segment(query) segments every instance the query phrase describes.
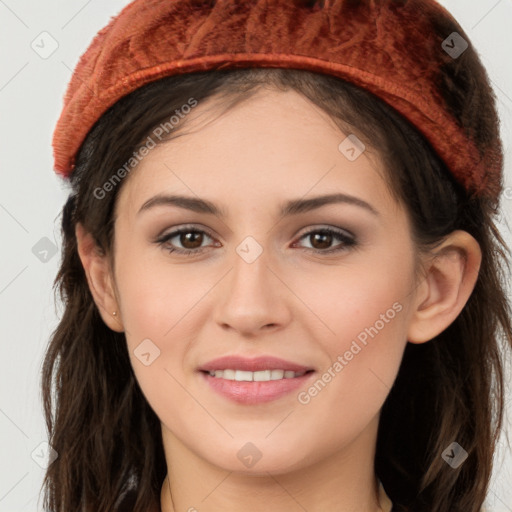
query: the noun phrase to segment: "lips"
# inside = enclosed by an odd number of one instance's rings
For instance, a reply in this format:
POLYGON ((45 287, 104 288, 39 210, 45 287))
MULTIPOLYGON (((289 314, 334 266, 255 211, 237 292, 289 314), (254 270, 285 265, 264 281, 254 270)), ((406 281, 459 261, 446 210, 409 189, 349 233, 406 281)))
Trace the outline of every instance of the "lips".
POLYGON ((230 369, 254 372, 266 370, 278 370, 292 371, 298 373, 306 372, 314 370, 314 368, 306 366, 279 358, 271 356, 261 356, 254 358, 248 358, 238 355, 219 357, 202 365, 198 370, 205 372, 230 369))

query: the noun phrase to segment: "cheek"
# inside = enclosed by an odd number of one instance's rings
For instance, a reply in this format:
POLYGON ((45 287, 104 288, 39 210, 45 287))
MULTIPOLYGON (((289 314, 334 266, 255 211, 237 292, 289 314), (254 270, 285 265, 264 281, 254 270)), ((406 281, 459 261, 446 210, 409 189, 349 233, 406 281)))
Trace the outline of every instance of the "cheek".
POLYGON ((403 329, 407 323, 405 312, 412 297, 412 266, 403 260, 399 265, 395 262, 387 267, 369 262, 363 265, 342 267, 330 267, 309 277, 305 273, 293 285, 296 295, 302 297, 312 315, 305 316, 317 319, 315 338, 326 340, 331 356, 335 352, 348 350, 352 340, 357 338, 363 344, 375 335, 375 339, 392 337, 403 329))
POLYGON ((123 265, 119 265, 119 292, 122 299, 122 312, 129 355, 136 379, 147 401, 159 417, 172 416, 180 411, 185 413, 188 409, 193 413, 193 402, 180 384, 183 380, 182 370, 190 338, 187 334, 190 328, 191 310, 205 292, 194 290, 194 285, 179 272, 166 265, 142 263, 134 259, 126 259, 123 265))
POLYGON ((197 327, 207 320, 207 315, 201 306, 206 303, 208 293, 219 279, 218 273, 204 270, 202 278, 191 266, 171 264, 165 261, 165 254, 161 254, 156 251, 142 251, 132 250, 116 260, 117 281, 121 302, 123 321, 131 363, 138 382, 148 401, 156 412, 165 402, 171 409, 176 402, 182 407, 193 407, 193 402, 180 385, 183 380, 183 369, 186 362, 186 355, 197 334, 197 327), (169 396, 174 399, 169 403, 169 396))
POLYGON ((164 249, 146 250, 132 251, 118 262, 117 276, 122 305, 123 320, 129 340, 134 343, 140 338, 153 338, 162 342, 167 339, 186 325, 188 315, 194 306, 208 291, 215 279, 208 285, 208 280, 199 280, 189 265, 180 266, 166 261, 166 255, 164 249))
POLYGON ((389 392, 398 371, 407 340, 408 312, 411 299, 412 274, 412 262, 404 258, 401 265, 366 265, 356 268, 330 270, 330 278, 319 279, 316 275, 315 287, 312 282, 297 293, 307 297, 307 305, 317 318, 308 323, 317 325, 312 336, 320 342, 327 357, 327 365, 321 369, 319 377, 322 381, 304 397, 304 403, 310 399, 320 408, 327 403, 343 405, 343 416, 352 415, 353 421, 361 421, 361 414, 371 417, 376 414, 389 392))

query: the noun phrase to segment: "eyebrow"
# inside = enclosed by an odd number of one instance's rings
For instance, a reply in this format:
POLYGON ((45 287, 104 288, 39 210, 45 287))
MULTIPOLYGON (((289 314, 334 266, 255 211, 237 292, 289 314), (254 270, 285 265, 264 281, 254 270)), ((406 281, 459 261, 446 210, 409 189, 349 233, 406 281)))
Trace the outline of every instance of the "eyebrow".
MULTIPOLYGON (((281 205, 280 214, 283 217, 305 213, 329 204, 343 203, 353 205, 365 209, 377 217, 381 214, 371 205, 365 201, 357 197, 342 193, 335 193, 337 194, 324 195, 306 199, 297 199, 291 200, 281 205)), ((214 215, 224 219, 228 216, 226 210, 207 200, 186 196, 176 195, 158 194, 145 202, 138 211, 137 215, 152 208, 159 206, 173 206, 178 207, 199 213, 204 213, 214 215)))

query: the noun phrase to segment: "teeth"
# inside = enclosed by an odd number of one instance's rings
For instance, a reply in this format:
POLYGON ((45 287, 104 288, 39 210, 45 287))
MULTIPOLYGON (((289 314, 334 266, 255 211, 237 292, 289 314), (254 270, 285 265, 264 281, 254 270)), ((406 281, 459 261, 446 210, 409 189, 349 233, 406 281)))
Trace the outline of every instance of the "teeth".
POLYGON ((216 378, 223 378, 227 380, 246 381, 258 381, 263 382, 273 380, 279 380, 285 378, 293 378, 302 376, 306 372, 299 372, 280 370, 281 369, 257 371, 255 372, 229 369, 210 371, 209 375, 216 378))

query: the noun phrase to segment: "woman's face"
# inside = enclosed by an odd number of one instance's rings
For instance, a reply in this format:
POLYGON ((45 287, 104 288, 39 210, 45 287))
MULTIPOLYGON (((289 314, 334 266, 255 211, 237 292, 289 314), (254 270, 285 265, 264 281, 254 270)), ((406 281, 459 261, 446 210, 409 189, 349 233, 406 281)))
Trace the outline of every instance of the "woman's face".
POLYGON ((253 98, 207 124, 201 121, 211 101, 196 106, 186 117, 186 134, 151 150, 122 186, 116 207, 115 240, 115 280, 119 297, 119 309, 135 375, 147 400, 160 419, 166 452, 190 453, 226 470, 259 473, 276 473, 298 469, 375 438, 379 412, 397 374, 406 342, 415 292, 413 246, 406 212, 393 200, 382 178, 383 169, 341 132, 323 111, 295 92, 259 91, 253 98), (284 363, 265 363, 254 375, 239 362, 215 363, 219 369, 242 370, 237 378, 278 379, 268 382, 236 382, 230 372, 213 377, 200 370, 209 362, 227 355, 250 359, 267 355, 313 370, 302 377, 279 378, 284 363), (157 196, 184 196, 194 209, 169 202, 150 202, 157 196), (312 203, 311 199, 339 194, 339 201, 312 203), (214 205, 220 212, 211 214, 201 201, 214 205), (158 242, 182 227, 184 232, 158 242))

